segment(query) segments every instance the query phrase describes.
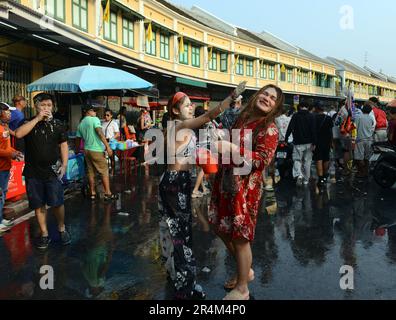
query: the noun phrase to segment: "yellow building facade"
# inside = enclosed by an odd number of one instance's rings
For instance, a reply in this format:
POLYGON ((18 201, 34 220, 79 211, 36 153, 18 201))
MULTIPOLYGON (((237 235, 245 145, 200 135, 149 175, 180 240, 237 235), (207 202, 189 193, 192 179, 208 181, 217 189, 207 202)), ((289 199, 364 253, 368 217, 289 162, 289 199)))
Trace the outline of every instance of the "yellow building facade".
MULTIPOLYGON (((110 67, 115 61, 124 67, 139 68, 161 75, 179 77, 202 83, 231 87, 243 80, 248 81, 248 88, 254 90, 270 83, 280 86, 286 93, 325 97, 334 97, 339 96, 341 85, 352 87, 356 98, 364 100, 374 95, 386 102, 396 97, 396 84, 371 77, 367 77, 351 72, 343 72, 344 79, 340 79, 338 71, 335 65, 300 55, 265 46, 258 42, 246 40, 238 36, 223 32, 193 19, 181 9, 161 0, 111 0, 108 21, 103 21, 107 0, 9 0, 0 2, 1 9, 0 26, 5 29, 12 27, 19 28, 21 21, 30 21, 37 29, 41 28, 40 37, 50 40, 56 38, 73 42, 61 57, 48 58, 44 63, 36 57, 52 50, 42 50, 31 44, 21 43, 10 44, 0 50, 1 57, 25 59, 31 63, 31 82, 45 74, 45 64, 50 64, 55 68, 80 63, 79 58, 74 56, 72 63, 68 57, 68 53, 81 51, 81 61, 85 61, 87 53, 95 50, 97 56, 104 55, 102 62, 109 60, 110 67)), ((7 37, 0 35, 0 44, 8 41, 7 37)), ((28 27, 28 22, 23 27, 28 27)))

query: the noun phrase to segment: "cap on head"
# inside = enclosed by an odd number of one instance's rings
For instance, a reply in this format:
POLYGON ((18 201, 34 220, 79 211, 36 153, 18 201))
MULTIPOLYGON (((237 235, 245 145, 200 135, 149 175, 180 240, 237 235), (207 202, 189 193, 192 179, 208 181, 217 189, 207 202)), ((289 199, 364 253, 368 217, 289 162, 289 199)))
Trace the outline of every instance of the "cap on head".
POLYGON ((86 113, 91 110, 94 111, 95 111, 94 106, 87 104, 88 105, 84 105, 82 108, 82 110, 85 114, 86 113))
POLYGON ((379 103, 379 99, 376 97, 370 97, 369 100, 370 101, 374 103, 376 105, 380 104, 379 103))
POLYGON ((4 102, 0 102, 0 110, 16 110, 16 108, 14 107, 12 107, 8 104, 4 102))

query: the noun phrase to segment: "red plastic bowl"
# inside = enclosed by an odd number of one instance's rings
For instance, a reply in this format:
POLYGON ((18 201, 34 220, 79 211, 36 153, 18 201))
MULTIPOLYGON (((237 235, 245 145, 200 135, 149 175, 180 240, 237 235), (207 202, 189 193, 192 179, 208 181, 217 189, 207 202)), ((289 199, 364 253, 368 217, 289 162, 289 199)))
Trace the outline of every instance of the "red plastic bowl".
POLYGON ((218 165, 216 159, 212 156, 210 151, 206 149, 198 149, 197 154, 197 159, 196 157, 197 165, 202 168, 205 174, 210 174, 217 173, 218 169, 218 165))

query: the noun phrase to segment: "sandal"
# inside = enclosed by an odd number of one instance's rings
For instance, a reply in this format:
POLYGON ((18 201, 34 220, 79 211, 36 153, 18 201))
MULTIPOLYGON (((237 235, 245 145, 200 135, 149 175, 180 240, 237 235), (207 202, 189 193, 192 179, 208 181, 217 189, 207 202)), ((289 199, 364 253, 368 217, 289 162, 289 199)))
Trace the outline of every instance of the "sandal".
MULTIPOLYGON (((224 285, 224 289, 226 290, 230 290, 234 289, 237 283, 237 278, 235 277, 228 280, 226 281, 224 285)), ((248 280, 249 282, 253 281, 255 277, 254 274, 254 270, 252 269, 251 268, 249 272, 249 276, 248 280)))
POLYGON ((104 198, 104 200, 107 201, 116 200, 118 199, 118 195, 116 194, 112 194, 106 195, 105 193, 104 198))
POLYGON ((93 201, 95 201, 97 196, 96 194, 91 194, 90 196, 90 200, 93 201))
POLYGON ((250 298, 249 291, 245 294, 242 293, 236 289, 235 289, 231 291, 221 300, 249 300, 250 298))

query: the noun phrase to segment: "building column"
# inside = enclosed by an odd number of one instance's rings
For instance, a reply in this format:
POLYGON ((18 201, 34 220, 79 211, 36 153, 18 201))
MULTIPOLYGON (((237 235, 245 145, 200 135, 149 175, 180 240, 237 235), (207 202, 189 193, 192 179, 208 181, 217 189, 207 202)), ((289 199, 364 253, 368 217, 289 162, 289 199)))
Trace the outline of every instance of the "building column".
MULTIPOLYGON (((139 34, 139 41, 138 45, 139 59, 143 61, 144 61, 145 53, 145 33, 144 20, 139 20, 139 29, 137 33, 139 34)), ((144 4, 143 0, 139 0, 139 13, 142 15, 144 15, 144 4)))
POLYGON ((95 35, 97 40, 101 40, 101 33, 103 25, 102 11, 101 0, 95 0, 95 9, 96 13, 95 18, 95 35))
POLYGON ((256 48, 256 58, 258 58, 255 61, 256 68, 255 66, 256 71, 255 75, 256 81, 256 87, 260 87, 260 69, 260 49, 258 48, 256 48))
MULTIPOLYGON (((173 37, 174 52, 173 61, 173 69, 176 73, 178 71, 179 55, 179 47, 178 36, 176 33, 173 37)), ((173 22, 173 29, 176 30, 177 30, 178 26, 178 21, 175 19, 173 22)))
POLYGON ((281 77, 280 76, 281 72, 280 68, 281 70, 280 59, 280 55, 281 54, 277 53, 277 58, 276 60, 277 62, 275 70, 275 78, 276 76, 275 80, 278 87, 280 87, 280 81, 281 77))
POLYGON ((309 70, 310 68, 309 77, 309 84, 308 82, 309 90, 308 89, 309 93, 312 93, 312 80, 313 82, 312 74, 313 70, 312 69, 312 65, 310 61, 309 64, 309 70))
POLYGON ((31 0, 33 10, 37 11, 43 14, 45 13, 45 0, 31 0))
POLYGON ((231 41, 231 51, 230 68, 230 82, 233 83, 235 82, 235 51, 234 53, 235 47, 235 42, 233 41, 231 41))
POLYGON ((145 54, 145 44, 146 40, 145 33, 144 21, 140 19, 139 24, 139 32, 138 30, 139 36, 139 44, 138 48, 139 56, 140 60, 144 61, 145 54))
POLYGON ((298 75, 298 71, 297 60, 295 57, 294 61, 293 76, 294 87, 293 85, 294 89, 294 91, 297 92, 298 90, 298 80, 297 82, 298 75))
POLYGON ((203 55, 204 61, 203 60, 204 68, 204 78, 207 79, 208 79, 208 65, 209 61, 208 54, 207 36, 207 32, 204 32, 204 40, 203 38, 205 45, 203 47, 204 51, 203 55))

